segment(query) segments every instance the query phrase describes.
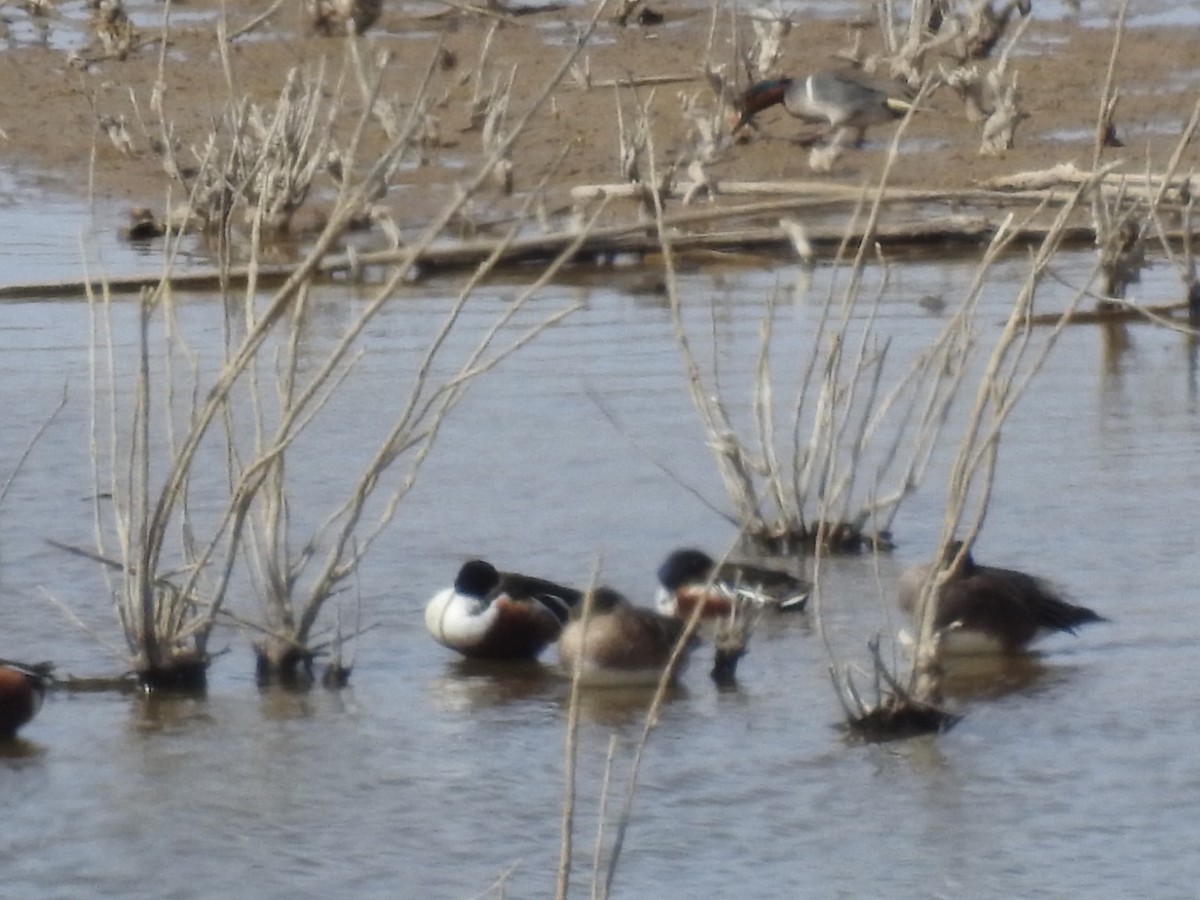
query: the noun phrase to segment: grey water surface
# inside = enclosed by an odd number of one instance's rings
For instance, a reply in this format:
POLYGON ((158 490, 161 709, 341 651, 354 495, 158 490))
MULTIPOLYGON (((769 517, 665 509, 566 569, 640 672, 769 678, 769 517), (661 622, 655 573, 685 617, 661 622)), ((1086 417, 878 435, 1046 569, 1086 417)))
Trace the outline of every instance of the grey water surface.
MULTIPOLYGON (((424 633, 421 607, 469 555, 547 577, 582 583, 592 570, 639 602, 651 602, 657 562, 681 543, 723 551, 733 531, 656 465, 724 506, 715 470, 689 399, 667 306, 642 274, 618 268, 601 280, 548 287, 519 323, 577 302, 582 308, 475 384, 446 424, 420 478, 358 577, 362 624, 351 687, 342 693, 259 691, 247 632, 219 630, 209 693, 202 699, 55 692, 19 742, 0 753, 0 802, 7 828, 0 855, 2 897, 476 897, 503 879, 506 896, 550 896, 559 852, 568 692, 549 652, 541 666, 481 670, 464 665, 424 633), (623 424, 615 430, 597 400, 623 424)), ((616 897, 1192 897, 1200 871, 1200 794, 1196 508, 1200 493, 1197 349, 1186 335, 1135 324, 1115 338, 1088 327, 1068 328, 1004 432, 997 482, 977 555, 1046 576, 1113 621, 1050 641, 1036 657, 958 684, 962 723, 938 737, 870 747, 844 739, 824 646, 807 615, 768 620, 756 635, 734 691, 720 693, 706 676, 710 650, 702 647, 650 738, 612 891, 616 897)), ((80 298, 0 304, 0 365, 5 397, 0 469, 4 475, 65 394, 66 401, 0 507, 0 656, 55 660, 64 672, 86 675, 119 671, 121 642, 105 584, 93 563, 57 551, 45 541, 92 542, 89 356, 94 315, 80 298)), ((314 429, 290 463, 298 523, 319 521, 380 430, 456 293, 453 284, 415 284, 387 305, 365 334, 365 355, 333 411, 338 426, 314 429)), ((793 293, 799 270, 780 267, 685 271, 681 284, 698 353, 715 341, 723 385, 742 422, 766 296, 780 291, 774 362, 781 405, 804 362, 832 272, 819 266, 807 292, 793 293)), ((826 622, 840 659, 862 662, 866 638, 899 627, 891 605, 897 572, 929 553, 939 530, 947 467, 969 403, 959 400, 924 484, 896 517, 893 555, 831 562, 822 578, 826 622)), ((589 892, 606 754, 616 738, 608 821, 621 803, 648 695, 596 692, 583 699, 572 897, 589 892)), ((894 266, 875 328, 901 367, 946 321, 923 297, 938 295, 953 310, 974 272, 968 262, 909 262, 894 266)), ((1026 269, 1019 254, 993 269, 980 305, 978 374, 1026 269)), ((349 286, 322 289, 307 346, 315 360, 365 300, 349 286)), ((219 348, 224 313, 217 297, 181 297, 179 319, 201 358, 219 348)), ((485 289, 465 307, 456 348, 476 339, 520 288, 504 282, 485 289)), ((1091 254, 1064 254, 1043 306, 1057 309, 1089 273, 1091 254)), ((111 312, 119 364, 135 349, 135 304, 119 299, 111 312)), ((1163 264, 1136 287, 1148 300, 1175 296, 1179 281, 1163 264)), ((111 245, 107 265, 143 271, 146 263, 111 245)), ((4 280, 28 277, 9 247, 4 280)), ((257 615, 252 596, 230 600, 241 616, 257 615)))

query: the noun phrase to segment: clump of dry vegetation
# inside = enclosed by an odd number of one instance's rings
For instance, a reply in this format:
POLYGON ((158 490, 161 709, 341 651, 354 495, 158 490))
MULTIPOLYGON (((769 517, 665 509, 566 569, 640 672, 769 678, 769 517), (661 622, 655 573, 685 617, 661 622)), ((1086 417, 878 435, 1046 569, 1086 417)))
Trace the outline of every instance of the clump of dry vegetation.
MULTIPOLYGON (((941 558, 952 541, 960 538, 967 546, 976 537, 988 511, 1003 424, 1045 361, 1072 310, 1086 292, 1081 288, 1074 292, 1073 301, 1058 315, 1056 327, 1038 339, 1031 315, 1039 286, 1045 281, 1073 211, 1088 191, 1085 185, 1060 209, 1055 224, 1029 261, 1029 270, 978 381, 974 405, 968 416, 949 475, 945 516, 936 558, 941 558)), ((941 707, 941 670, 933 627, 936 593, 950 573, 933 566, 916 605, 919 630, 907 676, 897 676, 883 658, 878 637, 869 640, 872 694, 865 697, 855 683, 852 666, 838 665, 830 640, 820 625, 832 662, 831 671, 851 732, 873 741, 944 730, 957 722, 958 715, 941 707)), ((988 271, 1012 240, 1012 232, 1003 231, 996 236, 981 261, 970 289, 958 312, 972 321, 988 271)), ((819 623, 822 600, 820 575, 823 555, 819 549, 814 562, 815 605, 819 623)))
MULTIPOLYGON (((713 347, 711 375, 706 375, 693 345, 674 275, 670 235, 659 225, 667 268, 667 291, 692 399, 708 435, 708 441, 744 542, 762 552, 797 553, 816 548, 851 553, 890 545, 890 524, 902 499, 919 485, 931 451, 961 377, 969 343, 964 317, 952 316, 932 346, 905 373, 885 378, 889 342, 874 332, 875 317, 888 288, 886 259, 879 258, 881 278, 865 308, 859 302, 868 254, 880 210, 879 195, 867 215, 862 238, 850 261, 848 279, 839 294, 836 279, 823 303, 818 327, 802 340, 803 350, 779 340, 777 312, 781 300, 777 292, 766 299, 755 370, 749 427, 740 428, 721 389, 716 363, 720 348, 713 347), (773 364, 773 346, 800 365, 795 398, 782 404, 775 387, 780 378, 773 364), (876 473, 869 495, 862 489, 867 469, 876 473), (901 427, 884 429, 889 420, 901 427)), ((786 222, 801 260, 812 258, 803 227, 795 221, 786 222)))
POLYGON ((528 205, 492 254, 467 277, 436 334, 411 369, 390 410, 384 397, 377 412, 391 422, 344 499, 323 515, 315 532, 296 535, 293 515, 302 501, 289 486, 289 464, 307 432, 324 427, 359 363, 362 333, 400 286, 413 276, 417 259, 480 187, 566 69, 565 63, 531 110, 507 127, 497 126, 493 153, 406 253, 398 252, 322 359, 299 359, 317 299, 319 267, 354 220, 387 185, 421 121, 412 116, 380 156, 359 163, 357 142, 370 123, 381 72, 364 63, 351 36, 346 61, 357 77, 339 79, 339 91, 363 89, 367 111, 341 152, 338 200, 316 242, 279 286, 267 292, 258 275, 264 241, 303 199, 309 179, 333 142, 331 115, 343 94, 326 97, 323 79, 292 72, 274 110, 254 110, 237 101, 206 143, 193 183, 189 213, 202 203, 207 219, 226 222, 235 207, 246 214, 248 231, 243 287, 223 297, 229 311, 220 360, 205 358, 180 318, 169 266, 184 237, 177 235, 166 245, 167 273, 137 304, 137 343, 134 354, 118 353, 116 310, 107 291, 93 298, 96 480, 112 505, 96 505, 96 550, 78 550, 102 562, 108 572, 132 667, 146 688, 202 688, 215 624, 226 619, 255 630, 259 677, 291 683, 310 680, 315 657, 332 656, 327 683, 343 684, 350 671, 341 653, 344 629, 320 636, 316 624, 327 603, 342 592, 410 489, 447 416, 475 380, 576 308, 572 306, 543 312, 534 324, 516 328, 515 318, 578 248, 568 243, 465 350, 450 338, 464 306, 530 217, 528 205), (228 598, 239 561, 262 607, 259 617, 236 608, 228 598), (195 513, 195 496, 225 496, 223 509, 195 513))

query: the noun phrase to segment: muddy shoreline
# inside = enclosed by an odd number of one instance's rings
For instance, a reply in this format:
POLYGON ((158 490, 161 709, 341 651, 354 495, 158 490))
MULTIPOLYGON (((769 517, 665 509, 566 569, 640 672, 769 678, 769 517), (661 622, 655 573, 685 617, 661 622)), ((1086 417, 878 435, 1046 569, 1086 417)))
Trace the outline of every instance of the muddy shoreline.
MULTIPOLYGON (((200 147, 215 122, 236 99, 272 104, 294 67, 312 76, 322 65, 327 91, 345 71, 345 39, 314 36, 296 4, 289 4, 259 28, 233 42, 226 71, 214 33, 219 5, 202 0, 187 4, 187 22, 171 27, 165 52, 152 40, 125 57, 83 64, 54 46, 16 46, 0 55, 0 80, 19 89, 0 93, 0 156, 11 171, 34 177, 48 190, 65 191, 121 208, 165 209, 170 180, 154 147, 166 120, 182 154, 200 147), (161 65, 163 118, 155 117, 152 93, 161 65), (119 148, 102 126, 122 125, 128 138, 119 148)), ((569 209, 571 187, 620 181, 616 132, 618 102, 628 121, 639 103, 649 107, 656 164, 665 169, 679 156, 690 135, 681 107, 686 97, 710 104, 714 96, 699 72, 703 60, 734 59, 735 36, 725 15, 714 25, 706 8, 661 7, 664 24, 649 27, 601 21, 580 63, 594 86, 616 79, 661 77, 665 83, 635 88, 582 87, 579 76, 564 79, 514 147, 511 197, 496 186, 488 186, 473 203, 482 218, 502 218, 551 170, 545 198, 552 215, 569 209)), ((401 176, 384 201, 401 226, 417 226, 441 206, 479 161, 482 149, 472 101, 496 77, 515 78, 510 120, 534 101, 566 53, 571 34, 585 24, 591 9, 569 8, 530 15, 497 17, 453 10, 412 16, 393 3, 362 41, 366 50, 391 54, 382 93, 403 111, 429 69, 437 140, 401 176)), ((940 88, 910 125, 889 182, 891 186, 949 190, 970 187, 991 178, 1072 161, 1084 169, 1091 167, 1098 106, 1114 33, 1065 21, 1037 21, 1037 11, 1010 63, 1018 71, 1022 110, 1014 148, 997 157, 979 154, 979 125, 966 121, 961 102, 948 88, 940 88)), ((1177 60, 1189 57, 1194 38, 1183 29, 1134 29, 1124 33, 1114 81, 1122 96, 1115 121, 1123 147, 1103 149, 1101 161, 1132 173, 1163 169, 1195 102, 1190 79, 1177 77, 1177 60)), ((807 130, 778 107, 760 116, 762 128, 752 140, 728 147, 710 170, 719 180, 762 181, 816 177, 849 186, 877 180, 893 126, 873 130, 865 147, 847 152, 829 175, 814 176, 796 139, 807 130)), ((832 64, 854 39, 851 23, 814 20, 799 23, 785 38, 780 72, 799 73, 832 64)), ((229 16, 231 32, 270 5, 245 3, 229 16)), ((343 139, 362 109, 349 102, 339 112, 343 139)), ((865 28, 862 45, 869 51, 879 44, 878 28, 865 28)), ((360 159, 382 149, 382 135, 371 134, 360 159)), ((1197 163, 1197 148, 1186 149, 1181 168, 1184 173, 1197 163)))

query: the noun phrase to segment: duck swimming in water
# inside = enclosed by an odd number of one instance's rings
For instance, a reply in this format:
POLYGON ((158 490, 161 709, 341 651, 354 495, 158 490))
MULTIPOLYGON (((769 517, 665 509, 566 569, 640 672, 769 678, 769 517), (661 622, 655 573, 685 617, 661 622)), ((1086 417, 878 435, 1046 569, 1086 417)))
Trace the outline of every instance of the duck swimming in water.
MULTIPOLYGON (((1025 651, 1037 639, 1056 632, 1074 633, 1081 625, 1107 620, 1090 608, 1070 603, 1042 579, 1011 569, 978 565, 968 549, 964 552, 960 541, 948 546, 942 566, 958 565, 937 593, 933 625, 934 631, 939 638, 939 652, 952 655, 986 654, 990 653, 1015 654, 1025 651)), ((902 610, 914 616, 922 585, 932 574, 932 564, 922 564, 905 571, 900 580, 899 603, 902 610)))
POLYGON ((467 561, 460 569, 453 585, 437 593, 426 606, 424 617, 426 628, 438 642, 470 658, 491 659, 534 659, 551 643, 557 640, 572 608, 582 600, 582 592, 544 579, 508 572, 501 572, 484 560, 467 561))
MULTIPOLYGON (((583 603, 575 607, 559 641, 560 662, 565 672, 587 686, 652 686, 657 684, 671 663, 675 648, 685 631, 686 623, 677 618, 662 615, 654 610, 636 606, 615 590, 602 587, 594 591, 587 621, 583 620, 583 603)), ((686 665, 688 654, 700 641, 692 634, 668 675, 672 681, 679 677, 686 665)))
POLYGON ((727 562, 719 565, 706 552, 693 548, 680 548, 671 552, 657 570, 659 585, 656 597, 656 606, 661 613, 686 619, 697 604, 703 603, 702 617, 727 616, 738 602, 748 603, 752 607, 777 609, 783 611, 802 611, 808 600, 811 586, 795 574, 779 569, 749 563, 727 562))

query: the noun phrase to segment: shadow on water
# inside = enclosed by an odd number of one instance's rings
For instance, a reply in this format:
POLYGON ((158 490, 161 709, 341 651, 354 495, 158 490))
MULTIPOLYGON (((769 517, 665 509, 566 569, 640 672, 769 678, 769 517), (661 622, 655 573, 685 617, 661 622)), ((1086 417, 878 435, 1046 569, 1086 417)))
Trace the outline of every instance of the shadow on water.
POLYGON ((1131 348, 1133 343, 1127 326, 1121 322, 1106 322, 1099 325, 1102 341, 1102 354, 1104 374, 1110 376, 1119 374, 1122 358, 1131 348))
POLYGON ((14 768, 18 767, 22 761, 32 760, 45 756, 48 752, 48 748, 31 740, 19 736, 7 739, 0 739, 0 764, 11 764, 14 768))
MULTIPOLYGON (((580 720, 584 723, 604 727, 625 730, 635 726, 641 728, 656 693, 655 687, 595 687, 581 689, 578 697, 580 720)), ((664 705, 688 700, 689 690, 680 684, 669 689, 664 699, 664 705)), ((567 711, 569 696, 564 694, 562 706, 564 715, 567 711)))
MULTIPOLYGON (((454 660, 442 675, 430 682, 431 692, 445 708, 459 710, 481 710, 534 702, 551 702, 565 718, 570 701, 570 682, 555 666, 533 661, 454 660)), ((643 721, 655 695, 655 687, 594 687, 580 689, 578 702, 581 721, 589 724, 623 728, 643 721)), ((677 686, 670 689, 666 697, 667 703, 686 698, 687 689, 677 686)))
MULTIPOLYGON (((1187 383, 1189 396, 1194 402, 1200 394, 1200 358, 1200 339, 1194 333, 1186 337, 1184 344, 1184 349, 1186 361, 1187 383)), ((1200 321, 1195 324, 1200 325, 1200 321)))
POLYGON ((134 701, 130 707, 133 728, 139 733, 177 733, 189 730, 198 724, 209 725, 215 723, 205 695, 165 692, 142 692, 134 696, 134 701))
POLYGON ((342 712, 350 707, 353 694, 352 689, 330 690, 316 684, 309 684, 302 687, 273 685, 259 687, 260 708, 266 720, 278 722, 311 719, 323 712, 342 712))
POLYGON ((924 734, 897 741, 879 742, 865 742, 843 735, 848 744, 862 749, 867 759, 871 761, 876 775, 881 776, 893 770, 897 763, 901 763, 913 772, 927 776, 938 776, 952 768, 952 760, 947 757, 940 742, 940 736, 935 734, 924 734))
POLYGON ((945 675, 943 690, 946 698, 956 703, 998 699, 1013 694, 1031 696, 1041 693, 1069 677, 1071 667, 1049 664, 1039 656, 1031 654, 1018 656, 984 656, 955 658, 944 663, 945 675))

